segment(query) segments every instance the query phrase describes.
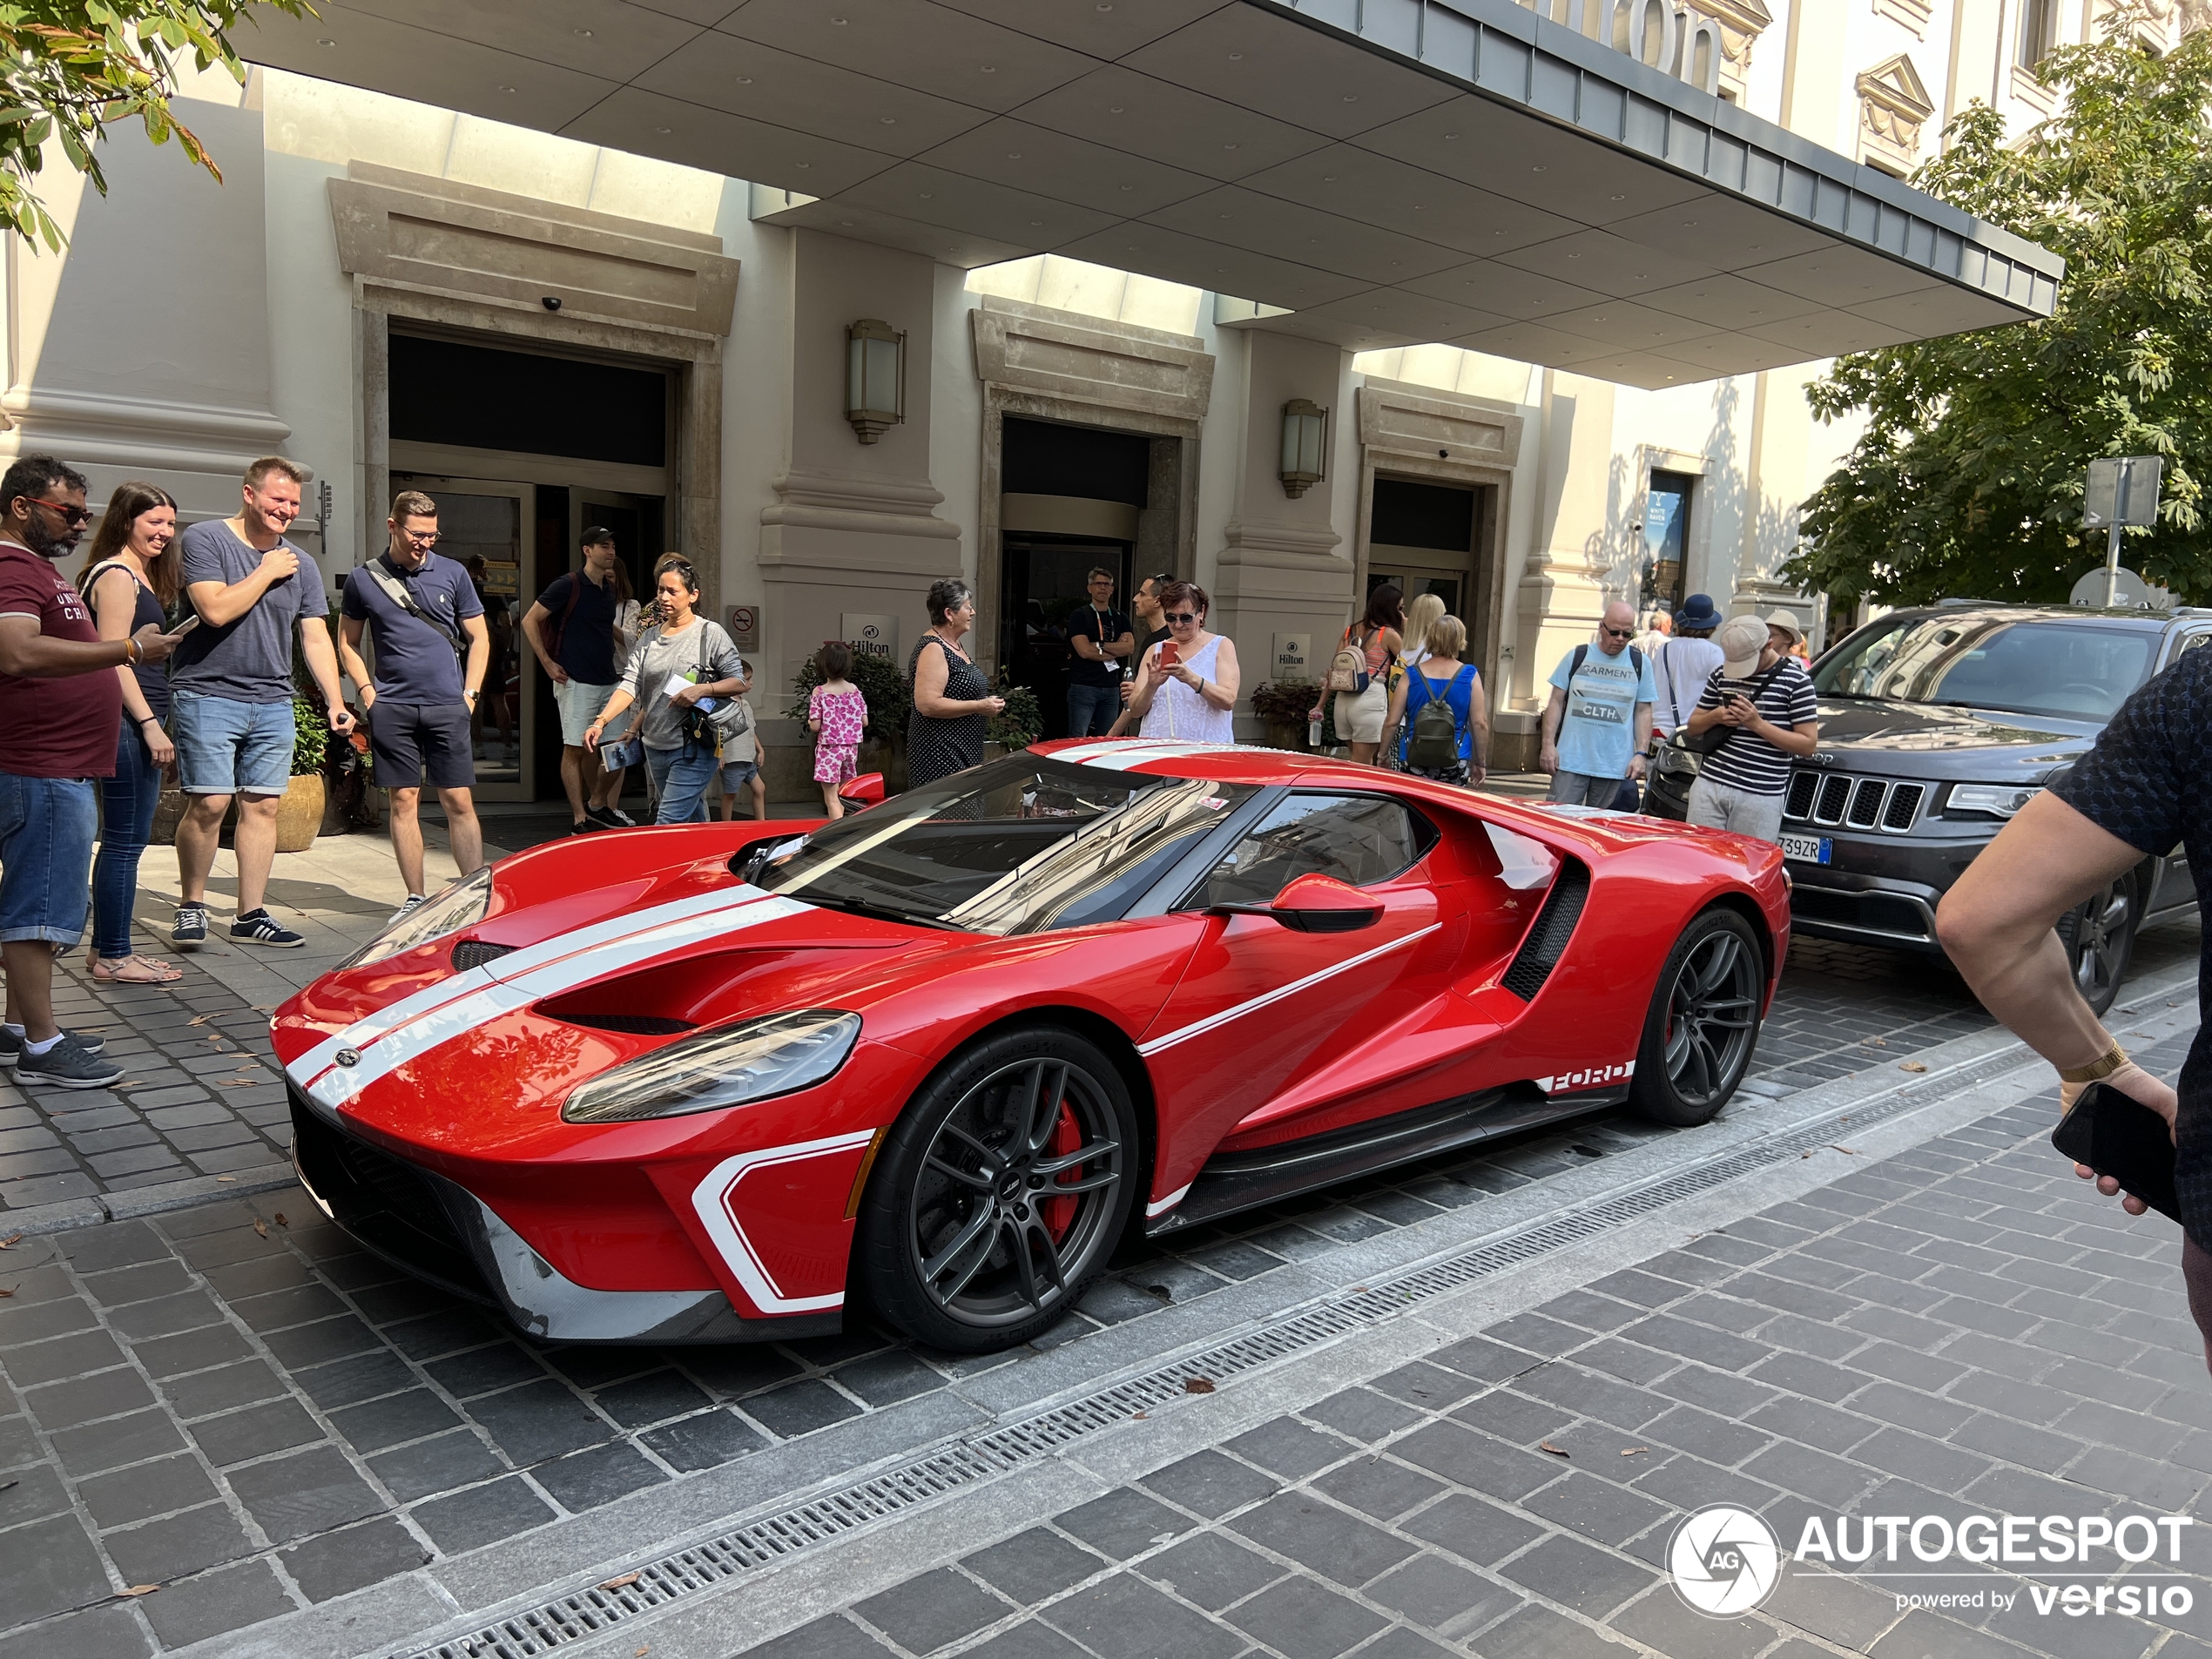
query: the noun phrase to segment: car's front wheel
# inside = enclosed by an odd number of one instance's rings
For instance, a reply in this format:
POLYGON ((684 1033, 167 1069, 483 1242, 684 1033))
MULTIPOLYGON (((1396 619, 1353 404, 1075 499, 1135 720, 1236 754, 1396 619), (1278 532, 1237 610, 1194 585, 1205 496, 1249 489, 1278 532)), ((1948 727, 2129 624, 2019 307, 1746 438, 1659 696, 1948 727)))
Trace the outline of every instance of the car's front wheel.
POLYGON ((2060 919, 2057 928, 2077 988, 2094 1013, 2102 1015, 2113 1003, 2130 963, 2138 921, 2132 879, 2124 875, 2100 889, 2094 896, 2060 919))
POLYGON ((1642 1115, 1674 1127, 1692 1127, 1709 1122, 1724 1105, 1747 1070, 1757 1039, 1765 976, 1764 953, 1750 923, 1736 911, 1723 908, 1705 911, 1692 921, 1669 953, 1655 989, 1631 1085, 1629 1102, 1642 1115))
POLYGON ((859 1211, 854 1271, 871 1304, 889 1323, 922 1343, 954 1352, 982 1352, 1018 1345, 1044 1332, 1079 1298, 1117 1242, 1143 1178, 1136 1113, 1121 1073, 1096 1045, 1069 1030, 1042 1028, 1009 1031, 980 1041, 941 1069, 904 1111, 884 1145, 859 1211))

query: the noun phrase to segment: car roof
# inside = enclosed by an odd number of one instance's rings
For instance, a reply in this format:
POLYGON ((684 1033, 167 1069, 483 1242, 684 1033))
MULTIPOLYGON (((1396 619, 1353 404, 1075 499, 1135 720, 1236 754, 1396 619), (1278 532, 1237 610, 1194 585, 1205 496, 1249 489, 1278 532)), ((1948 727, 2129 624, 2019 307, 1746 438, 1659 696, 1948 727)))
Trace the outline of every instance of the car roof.
POLYGON ((1994 617, 2013 620, 2095 622, 2102 624, 2126 624, 2147 630, 2163 630, 2181 622, 2212 617, 2212 610, 2183 606, 2169 611, 2003 602, 1986 602, 1963 599, 1944 601, 1930 605, 1898 607, 1873 620, 1877 624, 1892 617, 1994 617))

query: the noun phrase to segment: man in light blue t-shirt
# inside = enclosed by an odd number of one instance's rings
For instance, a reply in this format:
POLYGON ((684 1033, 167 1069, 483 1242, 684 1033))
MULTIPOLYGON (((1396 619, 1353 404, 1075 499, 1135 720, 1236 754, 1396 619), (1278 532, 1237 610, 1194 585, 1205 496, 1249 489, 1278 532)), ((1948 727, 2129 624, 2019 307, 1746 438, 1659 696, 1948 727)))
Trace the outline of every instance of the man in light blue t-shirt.
POLYGON ((1579 647, 1563 656, 1549 679, 1552 692, 1543 713, 1540 769, 1552 773, 1549 800, 1568 805, 1613 806, 1624 778, 1642 779, 1652 728, 1655 687, 1649 664, 1629 643, 1635 631, 1634 611, 1618 601, 1605 608, 1595 645, 1579 647))

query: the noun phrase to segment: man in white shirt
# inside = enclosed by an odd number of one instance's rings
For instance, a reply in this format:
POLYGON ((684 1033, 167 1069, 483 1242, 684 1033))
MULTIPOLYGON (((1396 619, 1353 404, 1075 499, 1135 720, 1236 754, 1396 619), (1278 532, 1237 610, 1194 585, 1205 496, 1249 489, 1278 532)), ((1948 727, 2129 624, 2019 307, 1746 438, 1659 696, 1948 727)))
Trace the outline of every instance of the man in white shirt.
POLYGON ((1711 636, 1723 620, 1709 595, 1693 593, 1673 617, 1674 636, 1652 653, 1656 696, 1653 724, 1655 738, 1663 741, 1686 725, 1715 670, 1722 665, 1724 655, 1711 636))

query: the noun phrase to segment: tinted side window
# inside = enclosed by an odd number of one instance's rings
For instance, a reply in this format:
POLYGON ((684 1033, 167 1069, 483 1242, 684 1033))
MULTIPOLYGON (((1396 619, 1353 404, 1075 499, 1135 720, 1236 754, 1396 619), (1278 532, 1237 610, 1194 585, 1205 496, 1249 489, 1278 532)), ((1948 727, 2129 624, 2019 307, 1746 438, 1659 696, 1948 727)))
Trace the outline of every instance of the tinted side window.
POLYGON ((1388 880, 1407 869, 1432 843, 1435 833, 1399 803, 1371 795, 1294 795, 1279 803, 1208 875, 1194 903, 1268 903, 1290 880, 1306 873, 1321 873, 1360 887, 1388 880))

